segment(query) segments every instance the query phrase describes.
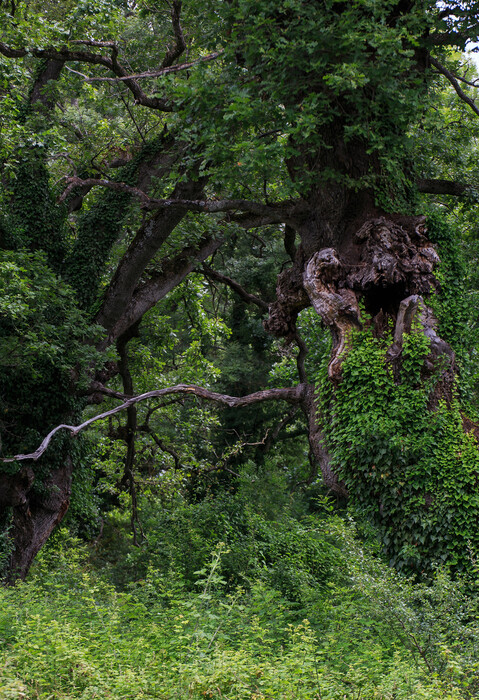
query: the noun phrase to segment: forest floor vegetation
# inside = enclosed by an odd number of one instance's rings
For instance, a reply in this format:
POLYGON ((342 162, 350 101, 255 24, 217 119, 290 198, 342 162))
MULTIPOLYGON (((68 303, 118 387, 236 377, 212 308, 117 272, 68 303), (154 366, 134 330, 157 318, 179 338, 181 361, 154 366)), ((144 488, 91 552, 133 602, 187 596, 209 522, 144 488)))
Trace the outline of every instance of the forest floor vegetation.
POLYGON ((168 510, 152 499, 142 514, 148 527, 148 539, 140 549, 131 546, 126 515, 112 510, 101 540, 95 547, 86 545, 64 528, 42 552, 26 581, 0 591, 0 697, 31 700, 158 699, 298 700, 355 699, 462 699, 479 697, 479 596, 470 581, 454 580, 442 569, 428 583, 417 583, 400 576, 379 559, 372 544, 359 539, 355 523, 334 512, 326 500, 320 497, 309 512, 290 501, 271 513, 252 505, 241 491, 234 495, 221 494, 193 504, 179 498, 168 510))

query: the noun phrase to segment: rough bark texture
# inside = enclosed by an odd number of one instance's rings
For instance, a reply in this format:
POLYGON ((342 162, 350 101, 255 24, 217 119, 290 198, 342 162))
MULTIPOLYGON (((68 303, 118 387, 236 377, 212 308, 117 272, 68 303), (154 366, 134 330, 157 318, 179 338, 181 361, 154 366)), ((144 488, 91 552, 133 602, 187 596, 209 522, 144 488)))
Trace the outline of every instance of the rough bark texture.
MULTIPOLYGON (((166 259, 162 261, 161 271, 151 273, 150 279, 139 284, 131 293, 130 298, 125 300, 124 306, 116 306, 119 316, 112 325, 108 325, 109 333, 103 344, 103 348, 107 346, 124 333, 135 324, 139 322, 144 314, 181 282, 196 267, 198 263, 202 262, 212 255, 223 243, 220 239, 205 238, 196 246, 188 246, 177 255, 170 259, 166 259)), ((107 323, 101 314, 96 320, 103 326, 107 323)), ((109 322, 111 322, 116 318, 112 315, 109 322)))
POLYGON ((63 518, 68 508, 70 500, 73 466, 72 460, 67 457, 63 466, 51 473, 42 485, 41 489, 35 489, 33 469, 23 468, 13 482, 17 487, 14 493, 8 494, 15 497, 6 499, 7 492, 13 488, 11 480, 4 485, 6 475, 1 475, 2 479, 0 483, 2 487, 3 505, 11 507, 13 514, 12 522, 13 542, 13 549, 9 568, 8 581, 12 583, 19 578, 24 579, 35 557, 47 540, 55 527, 63 518))
MULTIPOLYGON (((168 209, 159 211, 140 229, 123 257, 105 294, 101 308, 97 315, 97 322, 110 331, 120 321, 131 301, 145 267, 158 251, 185 215, 185 210, 173 206, 168 209)), ((172 198, 193 197, 200 197, 204 185, 203 181, 191 180, 184 183, 180 183, 173 192, 172 198)), ((119 332, 113 333, 112 339, 118 338, 127 328, 122 328, 119 332)))
MULTIPOLYGON (((376 335, 382 335, 390 318, 395 323, 399 322, 395 335, 395 344, 399 355, 403 333, 410 331, 412 317, 406 329, 404 314, 411 304, 402 304, 404 299, 412 296, 419 301, 419 294, 427 294, 435 288, 434 267, 439 261, 437 254, 425 234, 424 218, 391 220, 381 217, 365 222, 355 233, 348 247, 344 248, 341 256, 334 248, 325 248, 314 254, 307 263, 303 277, 304 286, 317 313, 331 330, 333 341, 333 348, 329 371, 330 378, 337 381, 340 375, 342 358, 352 328, 362 326, 360 302, 364 302, 366 312, 371 315, 376 335)), ((433 332, 434 324, 431 314, 424 311, 422 315, 427 335, 433 340, 432 349, 435 355, 445 352, 446 346, 433 332)))
POLYGON ((309 385, 305 393, 305 399, 303 403, 303 411, 306 417, 308 428, 308 437, 311 453, 317 466, 321 473, 324 486, 333 493, 342 498, 348 498, 348 493, 346 487, 338 478, 331 466, 331 459, 327 449, 325 443, 320 427, 314 393, 314 386, 309 385))
MULTIPOLYGON (((424 217, 372 216, 365 219, 355 230, 348 222, 340 222, 339 235, 334 236, 330 227, 327 233, 328 243, 335 239, 336 247, 322 247, 307 258, 303 245, 291 267, 278 277, 277 301, 270 306, 270 314, 265 326, 271 333, 290 342, 295 338, 297 314, 310 303, 331 332, 333 344, 328 371, 331 381, 338 383, 341 379, 341 370, 353 328, 362 328, 365 323, 372 324, 375 336, 381 337, 392 322, 394 329, 394 341, 387 355, 395 373, 399 373, 404 334, 411 333, 414 319, 430 341, 430 352, 424 364, 423 377, 428 377, 439 369, 440 373, 430 405, 432 409, 440 399, 451 401, 455 376, 454 353, 449 345, 437 335, 437 323, 431 310, 427 306, 424 298, 438 286, 433 271, 440 260, 427 236, 424 217), (367 318, 360 312, 361 303, 367 313, 367 318)), ((314 400, 310 397, 306 413, 308 417, 310 446, 323 475, 325 486, 345 497, 346 490, 333 473, 318 423, 314 400)), ((308 247, 311 238, 308 233, 308 247)))

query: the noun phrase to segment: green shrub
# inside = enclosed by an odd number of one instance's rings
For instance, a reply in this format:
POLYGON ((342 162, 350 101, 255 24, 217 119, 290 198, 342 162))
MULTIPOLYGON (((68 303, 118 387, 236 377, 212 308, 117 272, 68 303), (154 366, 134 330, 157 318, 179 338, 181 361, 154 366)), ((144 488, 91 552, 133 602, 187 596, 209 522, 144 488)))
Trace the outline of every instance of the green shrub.
MULTIPOLYGON (((204 558, 204 564, 187 582, 175 572, 148 566, 145 575, 120 592, 105 579, 109 569, 92 570, 88 547, 71 538, 65 530, 57 536, 56 546, 41 553, 28 581, 0 591, 0 697, 61 700, 128 699, 227 698, 231 700, 311 700, 336 698, 458 700, 479 697, 479 666, 477 661, 479 602, 476 590, 440 571, 430 585, 412 583, 377 559, 358 540, 353 526, 325 509, 322 516, 311 516, 295 527, 292 519, 286 523, 292 533, 289 540, 281 529, 274 546, 278 548, 276 565, 293 557, 292 542, 300 546, 299 532, 307 539, 308 531, 335 542, 335 559, 329 559, 329 570, 316 575, 323 582, 315 587, 299 579, 291 579, 282 593, 269 569, 253 571, 245 586, 235 586, 228 576, 229 545, 219 540, 204 558)), ((279 532, 256 514, 256 531, 279 532)), ((305 566, 299 552, 297 566, 305 566)))

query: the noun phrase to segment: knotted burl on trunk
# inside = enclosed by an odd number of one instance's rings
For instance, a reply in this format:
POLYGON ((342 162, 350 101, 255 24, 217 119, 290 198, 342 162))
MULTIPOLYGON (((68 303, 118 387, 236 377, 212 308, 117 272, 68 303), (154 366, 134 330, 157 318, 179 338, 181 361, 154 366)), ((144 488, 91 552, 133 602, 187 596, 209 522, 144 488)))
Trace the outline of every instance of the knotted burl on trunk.
POLYGON ((333 345, 328 374, 333 381, 339 381, 341 366, 352 329, 361 328, 364 320, 361 315, 360 302, 371 319, 375 335, 381 336, 391 320, 395 327, 394 342, 387 357, 394 363, 402 351, 402 335, 411 331, 412 319, 416 318, 431 342, 431 357, 425 368, 432 371, 439 356, 445 356, 450 370, 454 365, 454 354, 449 345, 439 338, 436 332, 436 321, 422 298, 439 286, 433 272, 440 259, 426 235, 425 217, 393 217, 369 218, 361 227, 338 241, 337 248, 328 247, 316 252, 306 263, 301 275, 297 265, 283 273, 278 280, 278 300, 271 308, 267 327, 276 335, 291 339, 294 334, 297 313, 311 303, 325 325, 331 330, 333 345))

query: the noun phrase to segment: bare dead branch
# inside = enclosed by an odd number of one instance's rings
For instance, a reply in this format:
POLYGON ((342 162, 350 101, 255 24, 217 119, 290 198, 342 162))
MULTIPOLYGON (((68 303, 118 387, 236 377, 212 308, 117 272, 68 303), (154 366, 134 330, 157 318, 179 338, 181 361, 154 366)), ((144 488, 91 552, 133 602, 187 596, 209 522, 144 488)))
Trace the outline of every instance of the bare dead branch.
POLYGON ((95 186, 99 186, 118 191, 129 193, 139 198, 145 205, 149 205, 151 200, 146 193, 139 189, 121 182, 116 182, 111 180, 92 178, 83 179, 75 176, 71 177, 67 176, 63 179, 68 183, 67 187, 58 199, 59 203, 63 202, 74 188, 79 187, 86 187, 90 188, 95 186))
POLYGON ((10 462, 28 460, 38 460, 45 452, 55 434, 63 429, 68 431, 75 436, 96 422, 109 417, 129 408, 140 402, 153 398, 157 398, 173 394, 181 394, 193 396, 206 400, 213 401, 229 408, 235 408, 273 400, 282 400, 292 404, 298 404, 302 402, 306 394, 307 387, 303 384, 287 388, 262 390, 243 397, 235 397, 211 391, 199 386, 190 384, 179 384, 174 386, 148 392, 130 398, 122 404, 91 418, 77 426, 62 424, 57 426, 49 432, 35 452, 27 454, 19 454, 9 458, 2 458, 1 462, 10 462))
POLYGON ((471 108, 479 117, 479 109, 473 99, 471 98, 464 92, 459 84, 457 77, 437 60, 434 57, 430 56, 430 61, 433 66, 442 74, 447 78, 453 87, 460 98, 462 100, 471 107, 471 108))
POLYGON ((244 199, 223 199, 215 200, 171 198, 165 199, 150 198, 145 192, 135 187, 130 186, 125 183, 102 179, 89 178, 83 179, 76 177, 65 177, 65 181, 69 184, 60 197, 59 202, 64 201, 73 187, 82 186, 97 186, 130 193, 141 200, 143 208, 150 210, 165 209, 173 207, 195 212, 210 213, 219 213, 239 211, 262 217, 268 217, 272 220, 283 221, 287 218, 287 210, 293 202, 286 201, 267 204, 244 199))
POLYGON ((117 48, 117 44, 113 41, 98 41, 86 39, 79 39, 75 40, 69 40, 69 43, 73 44, 84 45, 93 47, 108 48, 117 48))
POLYGON ((216 59, 224 53, 223 51, 217 51, 189 62, 177 65, 165 67, 156 71, 146 71, 142 73, 132 74, 126 74, 122 76, 118 76, 113 78, 107 77, 90 77, 83 74, 79 73, 88 83, 97 82, 105 82, 114 83, 140 79, 161 77, 161 76, 189 69, 201 63, 216 59))

